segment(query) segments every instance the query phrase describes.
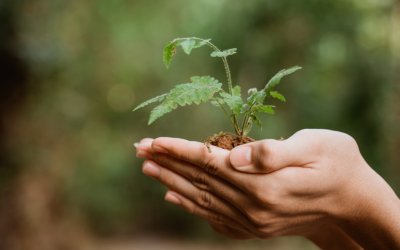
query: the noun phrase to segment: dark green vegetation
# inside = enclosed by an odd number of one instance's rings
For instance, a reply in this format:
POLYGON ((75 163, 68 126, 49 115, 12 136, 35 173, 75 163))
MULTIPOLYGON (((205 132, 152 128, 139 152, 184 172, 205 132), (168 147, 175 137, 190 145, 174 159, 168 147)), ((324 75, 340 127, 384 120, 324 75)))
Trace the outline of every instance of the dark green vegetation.
POLYGON ((248 90, 249 96, 246 103, 243 103, 240 86, 232 86, 231 74, 227 60, 227 57, 236 53, 236 48, 220 51, 215 45, 210 42, 211 39, 204 39, 192 37, 190 38, 177 38, 167 44, 164 50, 163 57, 164 64, 168 69, 173 57, 176 53, 176 47, 181 46, 184 52, 189 55, 192 49, 201 47, 207 45, 215 50, 211 54, 212 57, 218 57, 222 58, 228 80, 229 92, 225 92, 222 88, 222 84, 215 79, 209 76, 205 76, 201 77, 197 76, 191 77, 191 83, 183 84, 177 86, 168 93, 153 98, 137 106, 133 111, 154 102, 165 101, 151 112, 149 124, 153 123, 156 119, 178 107, 178 104, 184 106, 187 104, 205 102, 212 99, 211 103, 215 106, 220 107, 224 112, 233 126, 237 136, 247 136, 255 122, 262 129, 261 123, 257 115, 262 112, 274 115, 273 105, 263 105, 265 97, 273 97, 282 101, 286 101, 284 97, 276 91, 274 91, 274 87, 280 82, 281 78, 292 73, 301 68, 296 66, 279 72, 268 82, 262 90, 258 91, 255 87, 248 90), (245 116, 241 127, 238 122, 238 116, 245 116), (232 113, 230 116, 222 104, 228 105, 232 113), (214 97, 215 93, 219 93, 219 97, 214 97))

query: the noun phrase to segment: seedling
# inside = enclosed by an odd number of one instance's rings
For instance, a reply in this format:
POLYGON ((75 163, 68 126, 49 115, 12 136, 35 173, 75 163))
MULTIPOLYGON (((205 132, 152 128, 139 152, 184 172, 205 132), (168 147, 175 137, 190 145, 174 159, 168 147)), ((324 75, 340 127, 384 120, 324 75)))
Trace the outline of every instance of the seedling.
MULTIPOLYGON (((168 93, 153 98, 137 106, 133 111, 143 107, 151 103, 164 101, 160 105, 154 108, 151 112, 148 124, 150 124, 160 117, 178 107, 178 105, 184 106, 188 104, 210 101, 212 105, 219 107, 222 109, 234 128, 237 138, 242 138, 246 137, 255 123, 262 128, 258 115, 262 112, 270 114, 274 114, 274 110, 275 106, 263 104, 265 97, 273 97, 285 102, 285 98, 275 90, 274 92, 274 87, 280 82, 281 78, 294 72, 302 68, 297 66, 280 71, 267 83, 263 89, 258 91, 255 87, 248 90, 249 97, 243 102, 241 95, 241 90, 240 86, 233 87, 230 70, 227 61, 227 57, 236 53, 236 48, 229 49, 224 51, 219 50, 215 45, 210 42, 211 39, 192 38, 177 38, 166 44, 163 54, 163 60, 166 67, 169 68, 172 58, 176 53, 176 47, 181 46, 184 52, 189 55, 192 49, 198 48, 207 45, 214 50, 211 54, 212 57, 220 57, 224 63, 229 90, 225 91, 222 87, 222 83, 210 76, 195 76, 191 77, 191 83, 182 84, 178 85, 168 93), (244 117, 240 126, 238 117, 244 117)), ((215 136, 212 138, 223 138, 227 134, 222 134, 215 136)))

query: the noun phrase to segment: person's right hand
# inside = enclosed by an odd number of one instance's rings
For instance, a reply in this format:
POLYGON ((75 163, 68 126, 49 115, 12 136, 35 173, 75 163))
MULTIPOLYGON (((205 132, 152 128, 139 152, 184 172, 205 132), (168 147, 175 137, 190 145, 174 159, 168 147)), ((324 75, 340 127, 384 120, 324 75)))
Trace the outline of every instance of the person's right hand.
POLYGON ((269 238, 282 235, 303 235, 323 225, 333 223, 339 226, 366 248, 377 249, 396 249, 399 245, 398 239, 399 223, 390 221, 399 219, 399 200, 387 184, 365 163, 354 140, 346 134, 325 130, 302 130, 285 141, 265 140, 244 145, 236 148, 231 152, 214 147, 210 155, 202 144, 173 138, 159 138, 151 143, 151 157, 154 161, 145 161, 144 172, 173 190, 182 207, 204 218, 217 218, 216 222, 228 225, 241 231, 248 232, 261 238, 269 238))

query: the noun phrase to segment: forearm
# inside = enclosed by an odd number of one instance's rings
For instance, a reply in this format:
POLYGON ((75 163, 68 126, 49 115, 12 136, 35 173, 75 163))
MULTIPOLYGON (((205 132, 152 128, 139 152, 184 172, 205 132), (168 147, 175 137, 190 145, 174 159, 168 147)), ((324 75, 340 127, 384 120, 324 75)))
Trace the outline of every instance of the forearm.
POLYGON ((355 216, 350 221, 349 219, 341 221, 338 225, 357 242, 366 249, 387 249, 389 250, 400 249, 400 204, 382 202, 383 205, 381 209, 374 208, 373 211, 355 216))
POLYGON ((363 182, 358 183, 358 188, 354 186, 352 197, 352 204, 348 207, 346 212, 338 216, 337 225, 360 245, 365 249, 400 249, 400 201, 388 184, 377 174, 371 168, 370 172, 367 172, 363 182))

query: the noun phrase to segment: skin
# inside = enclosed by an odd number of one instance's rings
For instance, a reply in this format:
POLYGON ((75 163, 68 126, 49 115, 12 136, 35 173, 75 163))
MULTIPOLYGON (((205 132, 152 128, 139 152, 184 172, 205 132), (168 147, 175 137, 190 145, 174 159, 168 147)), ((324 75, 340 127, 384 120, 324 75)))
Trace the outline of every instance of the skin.
POLYGON ((137 155, 147 159, 143 164, 143 172, 169 188, 165 199, 180 206, 185 210, 207 220, 216 232, 234 239, 269 238, 291 235, 302 236, 307 238, 323 249, 400 249, 400 201, 388 184, 375 172, 370 168, 361 155, 354 139, 346 134, 328 130, 301 130, 285 141, 264 140, 240 146, 230 151, 214 147, 210 154, 202 143, 173 138, 143 139, 137 147, 137 155))

